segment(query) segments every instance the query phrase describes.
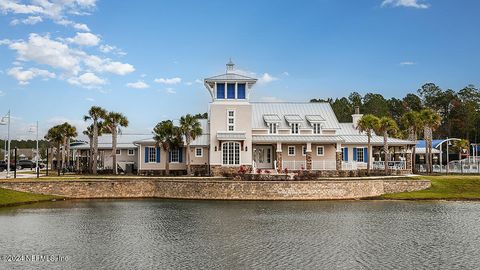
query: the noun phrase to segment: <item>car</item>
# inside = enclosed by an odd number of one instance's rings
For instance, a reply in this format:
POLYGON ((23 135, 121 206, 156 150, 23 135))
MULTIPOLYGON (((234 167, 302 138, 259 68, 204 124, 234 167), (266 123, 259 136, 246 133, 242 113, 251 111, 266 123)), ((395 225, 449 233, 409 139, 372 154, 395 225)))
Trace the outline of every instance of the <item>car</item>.
MULTIPOLYGON (((2 160, 0 160, 0 172, 1 172, 7 169, 6 161, 2 160)), ((14 164, 11 160, 10 165, 10 169, 12 172, 15 168, 14 164)))
MULTIPOLYGON (((20 169, 28 168, 32 169, 36 168, 36 162, 28 160, 19 160, 16 165, 17 165, 17 169, 22 170, 20 169)), ((41 166, 43 165, 39 163, 39 167, 41 168, 45 166, 41 166)))

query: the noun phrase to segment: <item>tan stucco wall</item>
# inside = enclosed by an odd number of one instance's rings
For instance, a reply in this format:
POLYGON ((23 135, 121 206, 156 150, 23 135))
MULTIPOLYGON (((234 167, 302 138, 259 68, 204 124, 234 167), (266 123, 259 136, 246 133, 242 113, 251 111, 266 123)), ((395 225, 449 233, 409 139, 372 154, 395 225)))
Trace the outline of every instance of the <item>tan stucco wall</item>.
MULTIPOLYGON (((134 149, 134 155, 132 156, 128 156, 128 150, 126 149, 119 149, 121 150, 121 154, 117 156, 117 163, 128 162, 132 162, 137 163, 138 157, 137 155, 138 153, 137 149, 134 149)), ((100 150, 103 151, 104 165, 105 168, 112 168, 113 161, 112 150, 100 150)))
MULTIPOLYGON (((145 147, 154 147, 153 143, 152 145, 142 145, 139 153, 138 164, 138 169, 141 170, 163 170, 165 169, 166 159, 168 159, 168 155, 166 151, 165 151, 160 147, 161 154, 160 155, 160 162, 158 163, 145 163, 145 147)), ((186 168, 185 157, 185 152, 183 155, 183 163, 177 163, 171 162, 169 165, 169 169, 172 170, 185 170, 186 168)))
MULTIPOLYGON (((190 158, 191 164, 196 165, 203 165, 207 164, 208 166, 208 159, 209 151, 208 147, 199 147, 191 146, 190 149, 190 158), (203 150, 203 156, 201 157, 196 157, 195 154, 196 148, 202 148, 203 150)), ((185 157, 186 159, 186 156, 185 157)))
POLYGON ((210 156, 210 165, 222 165, 222 152, 220 149, 220 144, 217 138, 217 132, 222 131, 227 131, 227 110, 235 110, 235 131, 242 131, 246 132, 246 139, 243 144, 243 149, 241 146, 240 159, 240 165, 252 165, 252 128, 251 124, 252 114, 251 104, 244 102, 229 102, 217 101, 210 104, 210 143, 211 147, 210 156), (217 151, 215 151, 215 147, 217 147, 217 151))

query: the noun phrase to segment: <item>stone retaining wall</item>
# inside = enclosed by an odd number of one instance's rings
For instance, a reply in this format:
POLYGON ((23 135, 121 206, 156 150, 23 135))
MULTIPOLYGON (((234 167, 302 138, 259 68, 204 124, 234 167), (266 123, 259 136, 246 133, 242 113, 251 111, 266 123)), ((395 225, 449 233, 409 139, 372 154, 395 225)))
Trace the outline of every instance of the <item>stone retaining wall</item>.
POLYGON ((269 181, 263 182, 198 179, 184 180, 151 179, 137 180, 129 180, 53 181, 10 182, 6 181, 0 182, 0 187, 19 191, 62 196, 70 198, 148 198, 203 199, 234 200, 316 200, 339 199, 353 199, 378 196, 387 193, 404 192, 422 190, 430 187, 430 181, 426 180, 356 180, 334 181, 281 181, 275 182, 269 181))

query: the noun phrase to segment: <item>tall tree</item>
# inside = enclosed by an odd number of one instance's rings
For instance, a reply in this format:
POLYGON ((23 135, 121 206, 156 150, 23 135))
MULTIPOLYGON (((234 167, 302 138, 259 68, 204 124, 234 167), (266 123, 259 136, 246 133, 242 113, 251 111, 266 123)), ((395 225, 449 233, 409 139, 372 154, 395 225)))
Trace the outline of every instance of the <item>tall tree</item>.
POLYGON ((370 93, 368 93, 364 96, 363 101, 363 111, 370 113, 378 117, 388 116, 389 114, 389 109, 388 104, 384 97, 382 95, 378 94, 370 93))
POLYGON ((186 115, 181 117, 180 120, 180 124, 179 128, 180 132, 183 136, 185 138, 186 148, 187 170, 187 174, 189 175, 191 174, 190 153, 190 145, 193 139, 194 141, 196 137, 197 137, 201 135, 203 131, 202 130, 200 123, 197 118, 189 114, 186 115))
POLYGON ((454 143, 454 149, 458 151, 459 157, 459 161, 460 159, 461 161, 463 152, 468 152, 469 148, 470 148, 469 143, 469 141, 464 139, 460 139, 462 140, 456 141, 454 143))
POLYGON ((75 127, 71 125, 67 122, 66 122, 59 126, 61 127, 60 128, 62 137, 63 146, 62 153, 62 163, 61 168, 63 172, 66 168, 65 163, 65 156, 68 164, 69 160, 70 153, 69 155, 70 149, 70 139, 75 137, 78 135, 75 127))
POLYGON ((92 168, 91 170, 93 174, 97 174, 98 151, 98 142, 99 124, 100 120, 104 118, 106 116, 107 112, 106 110, 100 107, 96 106, 92 106, 89 110, 87 115, 84 116, 84 121, 91 120, 93 121, 93 152, 92 157, 93 159, 92 164, 92 168))
POLYGON ((112 134, 112 166, 114 175, 118 174, 117 161, 117 157, 116 153, 117 147, 117 141, 118 133, 121 132, 120 127, 127 127, 129 123, 128 119, 122 114, 121 113, 113 112, 109 112, 105 117, 105 127, 108 132, 112 134))
POLYGON ((427 173, 431 173, 433 164, 432 159, 433 159, 432 154, 432 149, 433 131, 440 125, 441 119, 440 115, 436 112, 431 109, 425 109, 420 112, 420 116, 423 124, 424 132, 424 138, 426 142, 426 155, 427 173))
MULTIPOLYGON (((367 114, 363 116, 362 117, 358 123, 358 130, 363 133, 363 132, 366 133, 367 137, 367 143, 368 155, 372 154, 371 153, 371 141, 372 133, 378 128, 379 124, 379 118, 371 114, 367 114)), ((371 174, 370 173, 370 160, 368 157, 367 168, 367 175, 371 174)))
POLYGON ((408 93, 402 100, 403 101, 403 105, 406 110, 419 111, 422 109, 422 102, 420 98, 416 95, 412 93, 408 93))
POLYGON ((63 135, 61 125, 56 125, 48 130, 46 136, 45 134, 45 139, 54 145, 56 149, 56 166, 52 158, 52 166, 51 164, 52 169, 57 169, 59 174, 60 162, 61 146, 63 142, 63 135))
POLYGON ((379 119, 379 124, 377 125, 376 132, 377 134, 381 134, 383 135, 384 145, 384 166, 385 172, 387 175, 388 171, 388 161, 390 160, 389 156, 389 152, 388 135, 396 133, 398 129, 396 122, 391 118, 386 116, 383 117, 379 119))
POLYGON ((419 112, 415 111, 409 111, 403 115, 401 119, 401 123, 403 127, 408 133, 408 140, 416 142, 415 143, 415 145, 412 150, 412 167, 415 173, 415 166, 416 148, 418 133, 423 127, 423 123, 419 112))
MULTIPOLYGON (((154 128, 153 132, 154 136, 154 141, 155 139, 157 145, 161 146, 164 151, 169 155, 171 150, 179 146, 181 142, 181 136, 179 128, 173 124, 172 120, 166 120, 157 124, 154 128)), ((169 175, 169 169, 170 161, 167 156, 165 159, 165 166, 166 174, 169 175)))

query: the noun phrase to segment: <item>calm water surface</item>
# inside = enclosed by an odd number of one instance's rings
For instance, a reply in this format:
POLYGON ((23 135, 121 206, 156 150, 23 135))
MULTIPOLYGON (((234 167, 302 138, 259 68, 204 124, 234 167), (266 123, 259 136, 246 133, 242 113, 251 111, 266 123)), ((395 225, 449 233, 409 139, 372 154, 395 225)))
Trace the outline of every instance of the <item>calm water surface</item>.
POLYGON ((390 202, 386 201, 318 202, 236 202, 214 201, 136 200, 97 200, 93 201, 71 201, 37 204, 0 210, 0 255, 42 254, 67 256, 67 262, 0 262, 0 269, 207 269, 480 269, 480 202, 390 202))

